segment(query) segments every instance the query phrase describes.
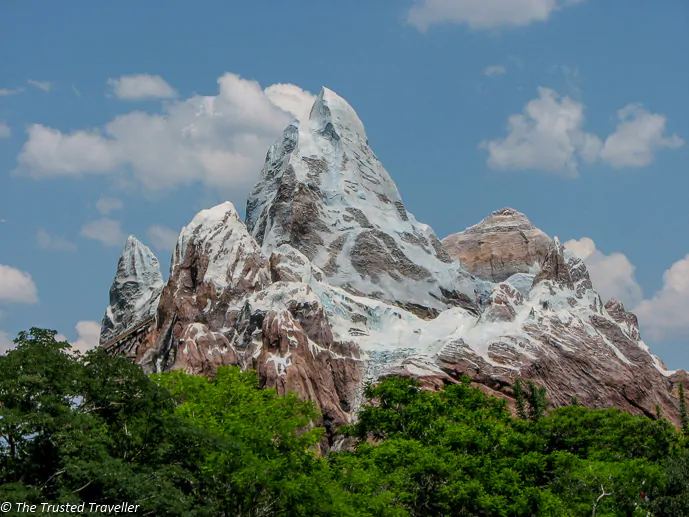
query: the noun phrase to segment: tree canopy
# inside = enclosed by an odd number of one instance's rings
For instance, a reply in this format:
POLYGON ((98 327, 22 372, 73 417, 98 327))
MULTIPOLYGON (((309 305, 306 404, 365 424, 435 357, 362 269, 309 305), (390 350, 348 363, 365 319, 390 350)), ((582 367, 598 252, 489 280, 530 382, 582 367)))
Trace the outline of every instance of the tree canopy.
POLYGON ((340 429, 333 451, 325 451, 320 416, 313 404, 293 394, 278 396, 274 390, 260 388, 255 373, 221 367, 212 379, 177 372, 148 376, 136 365, 98 350, 78 355, 52 331, 35 329, 18 334, 15 348, 0 358, 0 501, 38 503, 138 503, 137 515, 174 516, 531 516, 689 516, 689 451, 685 435, 664 420, 653 420, 616 410, 590 410, 576 404, 547 412, 547 393, 530 383, 520 387, 520 418, 512 416, 503 400, 488 396, 465 380, 438 392, 425 391, 412 379, 391 378, 365 386, 365 401, 354 424, 340 429))

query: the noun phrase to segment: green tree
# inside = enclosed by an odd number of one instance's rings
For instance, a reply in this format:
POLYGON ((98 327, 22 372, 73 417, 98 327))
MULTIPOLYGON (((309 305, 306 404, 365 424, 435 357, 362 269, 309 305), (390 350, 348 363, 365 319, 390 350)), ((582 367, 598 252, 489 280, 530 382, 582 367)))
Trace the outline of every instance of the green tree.
POLYGON ((273 389, 260 389, 255 372, 245 372, 235 367, 220 367, 213 379, 176 372, 156 376, 157 382, 172 394, 177 405, 176 412, 181 419, 212 434, 214 446, 208 450, 202 464, 204 475, 202 492, 207 505, 212 508, 214 515, 241 516, 281 515, 288 516, 315 515, 346 515, 343 493, 330 477, 326 462, 319 455, 318 445, 323 434, 323 429, 312 425, 321 418, 312 402, 301 400, 294 392, 280 397, 273 389))
POLYGON ((687 403, 685 395, 684 382, 685 381, 681 380, 678 386, 679 403, 680 415, 680 422, 681 428, 685 436, 689 436, 689 416, 687 408, 687 403))
POLYGON ((529 409, 528 415, 531 420, 535 421, 543 417, 549 404, 547 400, 547 393, 546 388, 536 386, 531 380, 527 380, 527 389, 526 398, 528 403, 529 409))
POLYGON ((521 419, 526 420, 528 417, 526 403, 526 394, 524 391, 521 381, 521 379, 517 378, 514 383, 513 388, 513 392, 515 399, 517 414, 521 419))
POLYGON ((365 387, 364 403, 354 424, 340 429, 337 451, 323 452, 319 413, 313 405, 293 394, 279 397, 274 390, 261 389, 255 373, 221 367, 212 379, 175 372, 148 377, 137 365, 95 349, 84 356, 72 353, 67 343, 56 341, 55 332, 35 329, 19 335, 16 349, 0 357, 0 501, 53 502, 134 502, 142 514, 168 516, 321 516, 330 517, 477 516, 482 517, 689 516, 689 452, 682 445, 686 441, 667 419, 654 420, 613 409, 592 411, 577 404, 548 411, 545 389, 515 381, 520 418, 512 418, 504 400, 488 396, 466 379, 433 393, 414 380, 393 377, 365 387))
POLYGON ((666 459, 663 464, 666 481, 666 486, 662 493, 652 501, 652 509, 656 515, 666 517, 684 517, 689 515, 689 451, 685 450, 679 454, 671 456, 666 459))
POLYGON ((55 332, 33 328, 28 332, 21 332, 15 342, 17 346, 0 360, 0 499, 10 501, 77 503, 81 501, 107 503, 126 501, 139 504, 141 511, 161 515, 188 515, 194 503, 194 470, 188 466, 194 462, 195 450, 203 440, 174 415, 173 400, 165 391, 150 380, 139 367, 123 359, 109 356, 101 350, 94 350, 83 356, 72 354, 68 344, 55 339, 55 332))

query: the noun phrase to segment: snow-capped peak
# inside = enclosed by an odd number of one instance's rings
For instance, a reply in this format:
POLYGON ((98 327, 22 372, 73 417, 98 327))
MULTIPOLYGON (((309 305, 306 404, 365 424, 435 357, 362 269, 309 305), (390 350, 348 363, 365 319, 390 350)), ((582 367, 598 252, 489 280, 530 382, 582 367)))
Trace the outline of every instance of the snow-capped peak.
POLYGON ((367 142, 367 137, 363 124, 355 111, 348 102, 333 91, 323 86, 312 107, 309 117, 312 127, 319 132, 328 131, 327 127, 328 123, 332 124, 336 132, 340 134, 346 133, 350 136, 356 135, 362 142, 367 142))
POLYGON ((118 263, 117 272, 110 290, 110 303, 102 320, 100 343, 104 344, 116 337, 123 334, 154 315, 156 310, 163 286, 163 280, 158 260, 150 249, 139 241, 134 235, 130 235, 126 241, 118 263))
POLYGON ((407 306, 442 309, 452 305, 472 306, 476 285, 473 278, 455 261, 451 259, 430 227, 420 223, 406 210, 394 181, 369 147, 363 125, 353 108, 342 97, 324 87, 314 103, 308 124, 293 122, 284 131, 282 140, 270 149, 259 181, 247 200, 246 225, 267 256, 283 244, 290 244, 324 272, 331 284, 344 287, 353 293, 366 295, 407 306))
POLYGON ((181 231, 175 251, 171 267, 171 277, 178 275, 180 271, 185 270, 187 262, 202 256, 206 257, 199 262, 204 265, 204 270, 195 272, 197 277, 193 279, 193 283, 212 283, 217 291, 241 284, 248 289, 242 276, 246 265, 250 262, 260 264, 259 269, 267 262, 256 242, 249 234, 232 203, 227 201, 212 208, 199 212, 181 231))

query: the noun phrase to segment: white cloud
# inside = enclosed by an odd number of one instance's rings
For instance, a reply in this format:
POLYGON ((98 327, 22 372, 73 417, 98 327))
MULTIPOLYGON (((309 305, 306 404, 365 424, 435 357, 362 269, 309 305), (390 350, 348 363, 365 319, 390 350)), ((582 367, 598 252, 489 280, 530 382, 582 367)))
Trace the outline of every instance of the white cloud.
POLYGON ((536 22, 547 20, 553 12, 567 5, 581 2, 583 0, 415 0, 415 4, 409 11, 407 15, 407 22, 422 31, 426 31, 431 24, 445 22, 465 24, 474 29, 488 29, 523 26, 536 22))
POLYGON ((571 95, 581 96, 581 88, 583 81, 578 67, 571 67, 564 65, 555 65, 551 67, 550 73, 560 73, 564 78, 567 89, 571 95))
POLYGON ((29 79, 27 82, 28 84, 46 92, 50 91, 54 85, 54 83, 47 81, 38 81, 29 79))
POLYGON ((7 353, 10 349, 14 348, 15 344, 14 345, 13 340, 7 332, 0 331, 0 355, 7 353))
POLYGON ((163 226, 157 225, 152 225, 147 232, 148 237, 154 247, 160 250, 170 251, 174 249, 178 239, 179 232, 163 226))
POLYGON ((114 171, 120 162, 117 147, 113 141, 105 139, 96 132, 78 131, 67 134, 39 124, 33 124, 27 130, 28 138, 22 149, 18 158, 20 172, 34 178, 69 176, 76 176, 88 173, 105 173, 114 171))
POLYGON ((106 218, 102 218, 98 220, 89 222, 84 225, 81 230, 81 235, 85 237, 99 241, 105 245, 110 246, 117 246, 123 243, 125 237, 120 224, 119 221, 106 218))
POLYGON ((276 84, 263 90, 258 83, 228 72, 218 79, 219 93, 215 96, 194 96, 189 99, 165 103, 162 114, 150 114, 138 111, 119 116, 100 129, 67 134, 37 124, 30 127, 28 140, 20 153, 15 173, 36 178, 56 176, 77 176, 90 173, 116 173, 128 170, 146 189, 164 190, 195 182, 224 190, 249 188, 258 176, 268 148, 292 119, 307 115, 315 96, 294 85, 276 84))
POLYGON ((291 115, 291 117, 304 121, 308 119, 312 106, 315 100, 315 96, 309 92, 293 84, 287 83, 279 83, 267 87, 264 91, 265 95, 270 102, 281 110, 291 115))
POLYGON ((6 122, 0 121, 0 139, 5 139, 10 137, 12 133, 10 127, 5 123, 6 122))
POLYGON ((687 308, 689 304, 689 253, 684 258, 676 262, 663 274, 663 286, 660 291, 656 292, 652 298, 643 301, 635 308, 635 312, 638 316, 644 332, 651 339, 657 340, 682 339, 689 339, 689 312, 687 308))
POLYGON ((635 278, 635 267, 624 254, 617 252, 606 255, 596 248, 595 242, 586 236, 578 240, 573 239, 563 243, 565 247, 583 260, 589 272, 594 287, 604 300, 616 299, 623 302, 627 308, 635 307, 642 299, 643 293, 635 278))
MULTIPOLYGON (((638 105, 629 105, 618 112, 620 122, 616 131, 603 142, 594 134, 583 131, 585 108, 583 104, 547 88, 538 88, 539 97, 528 102, 522 113, 508 117, 508 134, 505 138, 480 142, 479 147, 489 152, 488 167, 499 170, 523 170, 534 169, 574 176, 578 176, 578 168, 581 163, 591 163, 600 160, 615 167, 638 167, 651 164, 657 151, 665 147, 670 148, 680 147, 685 142, 677 135, 664 137, 666 120, 664 116, 647 112, 638 105)), ((579 77, 577 69, 569 69, 570 89, 578 89, 579 77)))
POLYGON ((177 92, 159 75, 139 74, 123 76, 116 79, 109 79, 106 83, 112 87, 112 93, 119 98, 125 100, 160 99, 172 98, 177 96, 177 92))
POLYGON ((41 228, 36 235, 36 244, 40 249, 47 250, 71 252, 75 252, 77 250, 77 246, 63 237, 49 234, 48 232, 41 228))
POLYGON ((34 303, 38 301, 37 288, 30 274, 19 270, 10 266, 0 264, 0 302, 23 303, 34 303))
POLYGON ((500 65, 493 65, 486 67, 484 70, 484 75, 488 76, 489 77, 494 77, 505 74, 507 70, 504 66, 500 65))
POLYGON ((682 146, 684 142, 679 136, 675 134, 669 137, 664 137, 666 121, 666 116, 650 113, 637 104, 630 104, 618 111, 619 123, 615 132, 606 139, 600 154, 600 158, 616 168, 627 167, 641 167, 650 164, 653 160, 656 152, 664 147, 675 148, 682 146))
POLYGON ((515 114, 508 118, 508 136, 503 139, 481 142, 480 147, 489 151, 488 165, 493 169, 504 170, 513 170, 534 169, 567 174, 573 176, 577 176, 580 159, 588 162, 595 161, 601 146, 600 139, 595 135, 583 132, 584 114, 584 106, 568 97, 560 97, 555 91, 545 88, 538 88, 539 98, 530 101, 525 107, 522 114, 515 114))
POLYGON ((96 209, 103 215, 107 215, 113 211, 122 209, 123 205, 122 201, 116 198, 103 197, 95 203, 96 209))
POLYGON ((98 346, 99 342, 101 326, 100 324, 94 321, 78 321, 75 327, 77 332, 77 340, 70 343, 72 348, 72 349, 84 353, 89 350, 98 346))
POLYGON ((1 88, 0 91, 0 96, 6 96, 18 94, 24 92, 24 88, 20 87, 19 88, 11 89, 1 88))

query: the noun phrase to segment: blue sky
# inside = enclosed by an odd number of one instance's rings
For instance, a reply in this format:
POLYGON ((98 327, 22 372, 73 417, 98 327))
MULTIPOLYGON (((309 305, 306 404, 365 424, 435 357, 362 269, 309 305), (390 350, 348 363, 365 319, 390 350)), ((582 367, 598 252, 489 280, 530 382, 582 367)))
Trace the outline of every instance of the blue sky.
POLYGON ((346 98, 364 121, 372 147, 396 181, 408 209, 442 236, 459 231, 507 205, 522 211, 542 230, 565 241, 588 262, 596 286, 604 297, 619 297, 638 313, 647 344, 672 368, 689 368, 689 144, 689 4, 684 0, 438 0, 319 2, 245 2, 195 1, 45 2, 9 0, 0 4, 0 255, 0 347, 20 330, 35 326, 53 328, 86 347, 94 342, 124 239, 131 232, 153 248, 166 270, 175 233, 199 210, 229 198, 243 212, 246 195, 256 179, 269 144, 324 84, 346 98))

